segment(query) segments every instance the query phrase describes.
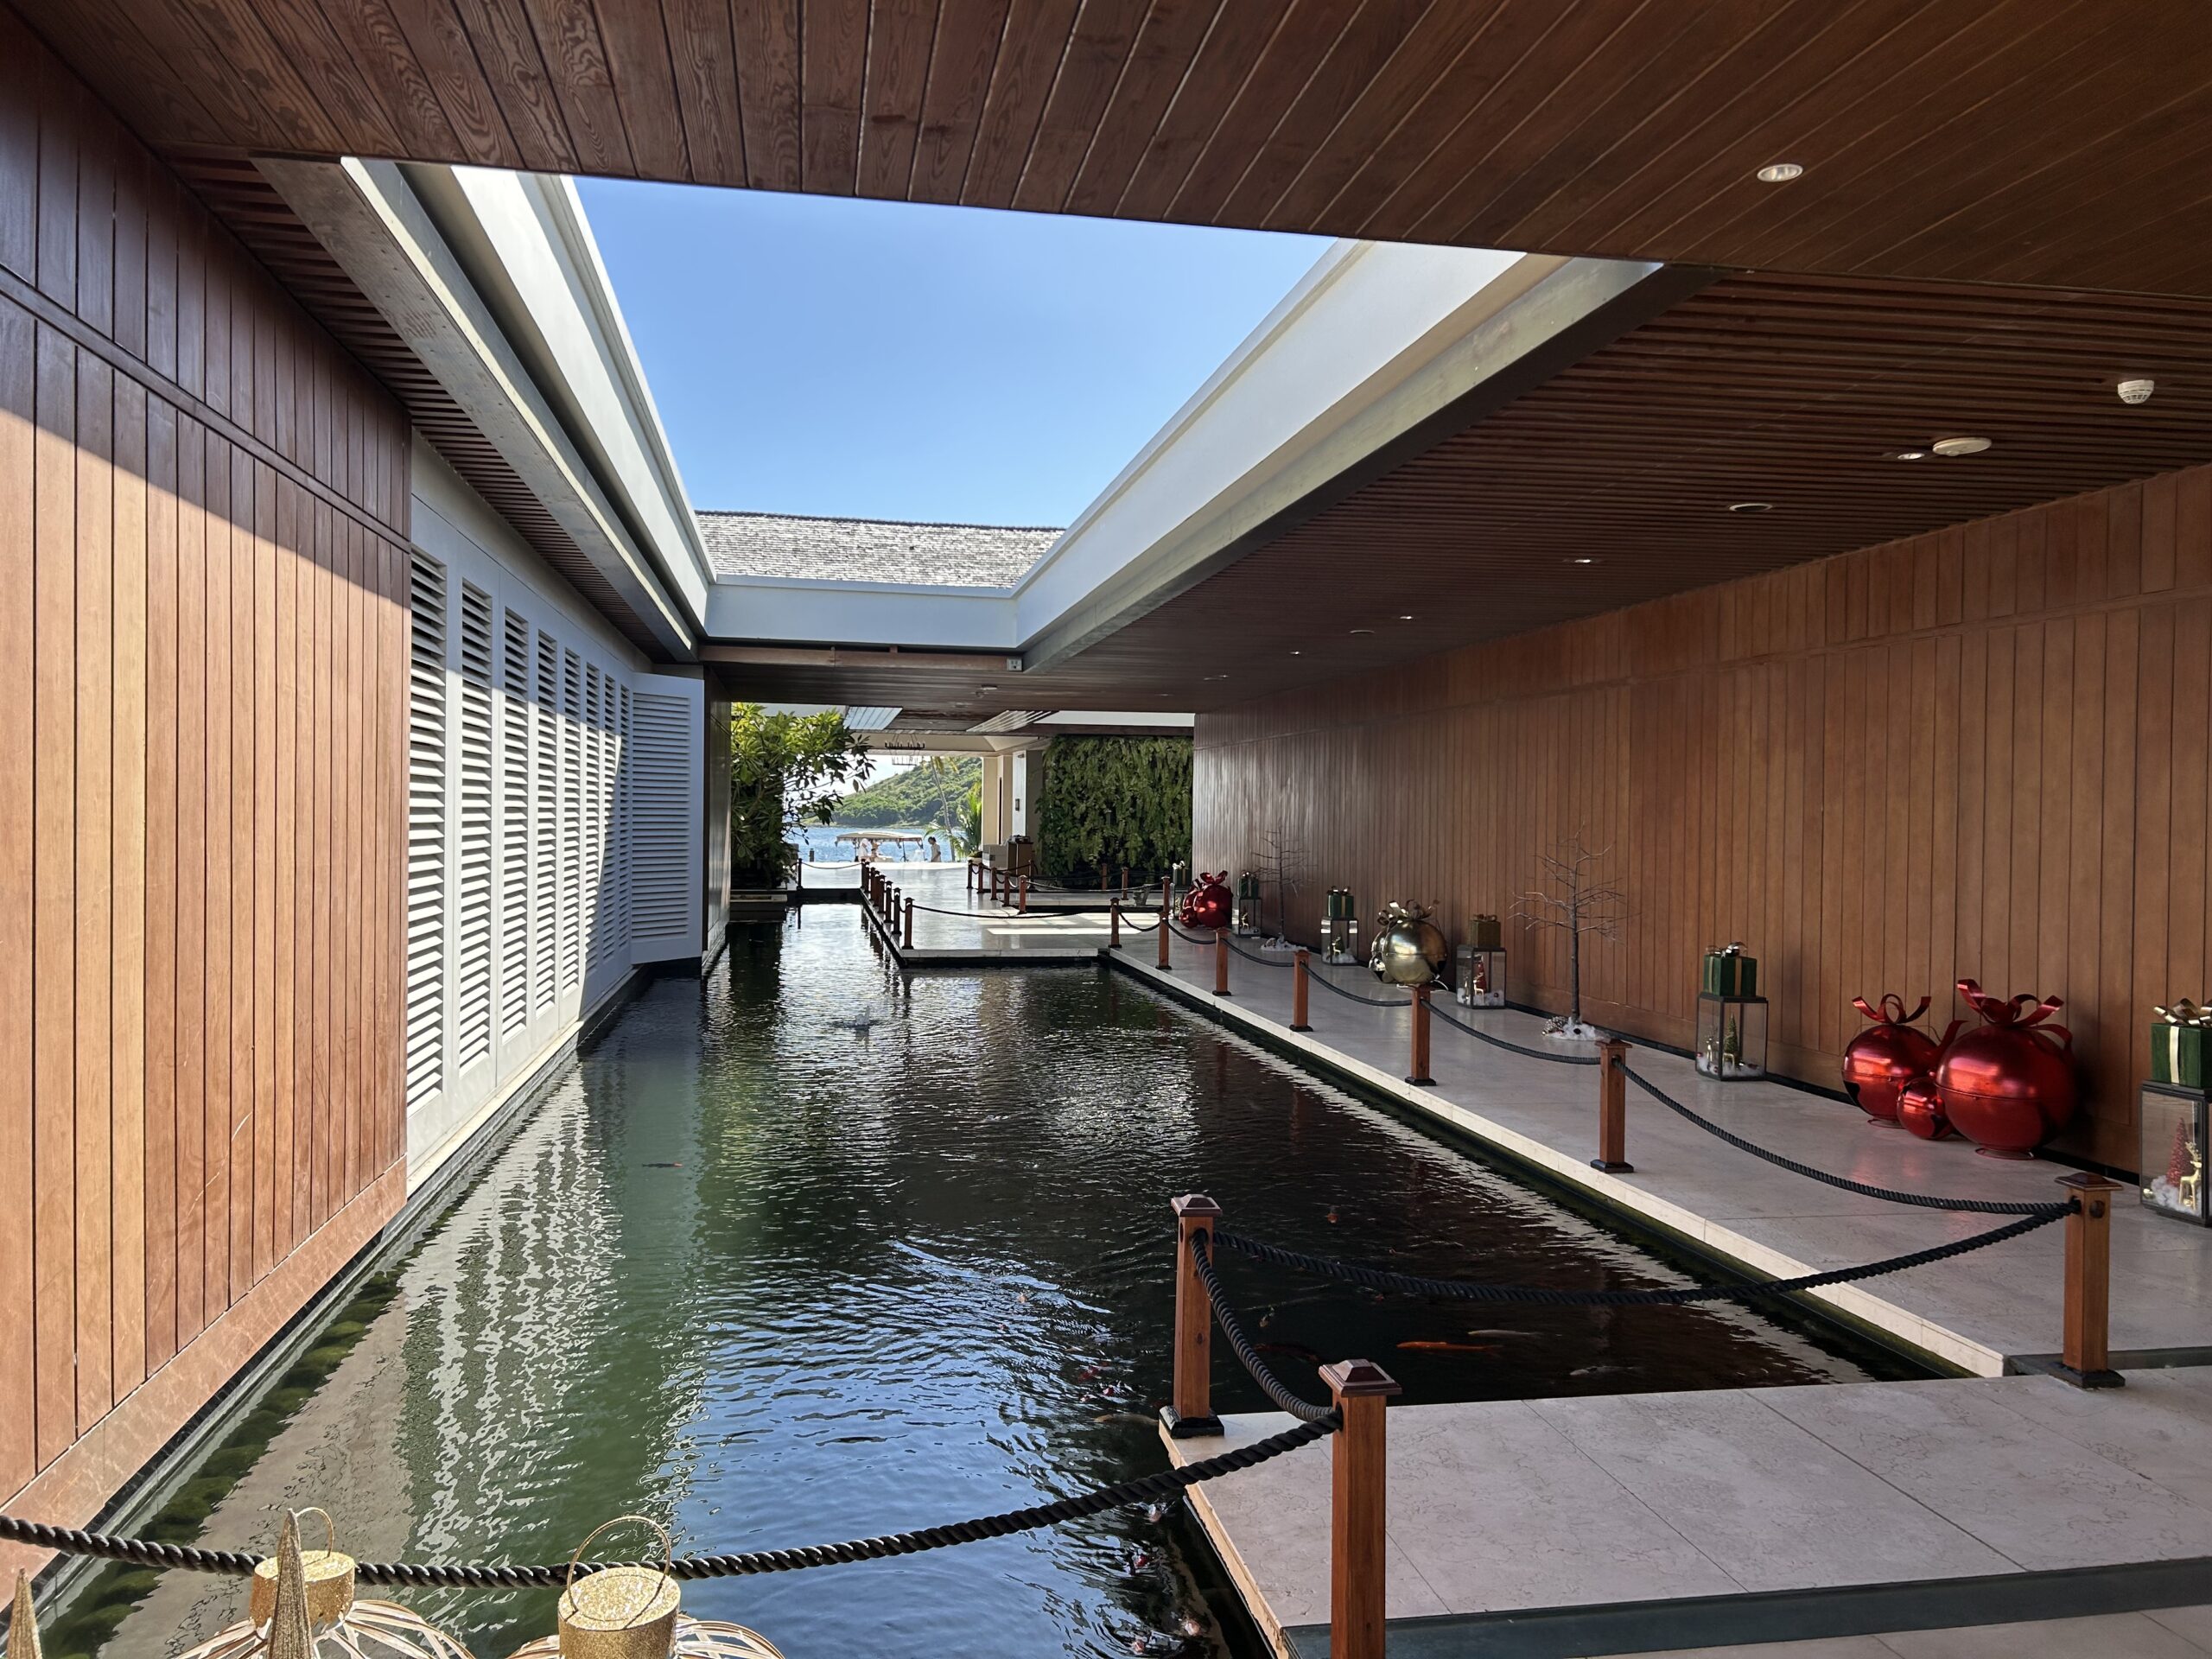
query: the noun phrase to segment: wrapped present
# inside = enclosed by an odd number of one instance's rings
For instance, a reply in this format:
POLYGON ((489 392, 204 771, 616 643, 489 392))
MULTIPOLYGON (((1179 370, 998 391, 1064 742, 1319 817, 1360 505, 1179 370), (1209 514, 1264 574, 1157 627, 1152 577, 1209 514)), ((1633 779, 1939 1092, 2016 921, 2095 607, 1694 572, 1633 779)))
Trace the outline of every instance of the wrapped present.
POLYGON ((1502 930, 1498 918, 1493 914, 1481 913, 1471 917, 1466 943, 1476 950, 1497 950, 1502 948, 1502 930))
POLYGON ((2206 1028, 2212 1026, 2212 1011, 2183 998, 2172 1006, 2154 1008, 2158 1020, 2150 1027, 2152 1044, 2151 1080, 2180 1087, 2202 1088, 2205 1087, 2204 1052, 2206 1028))
POLYGON ((1757 960, 1745 953, 1740 941, 1709 950, 1704 955, 1702 989, 1707 995, 1725 996, 1748 997, 1758 995, 1757 960))

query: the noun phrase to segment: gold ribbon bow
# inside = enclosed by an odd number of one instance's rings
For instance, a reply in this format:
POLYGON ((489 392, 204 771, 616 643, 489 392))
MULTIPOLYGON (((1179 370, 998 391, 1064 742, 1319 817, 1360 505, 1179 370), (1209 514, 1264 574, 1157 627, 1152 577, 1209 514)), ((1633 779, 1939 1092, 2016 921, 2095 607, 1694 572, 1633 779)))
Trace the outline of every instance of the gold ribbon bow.
POLYGON ((2163 1023, 2177 1027, 2212 1027, 2212 1010, 2183 997, 2171 1007, 2154 1007, 2154 1013, 2163 1023))

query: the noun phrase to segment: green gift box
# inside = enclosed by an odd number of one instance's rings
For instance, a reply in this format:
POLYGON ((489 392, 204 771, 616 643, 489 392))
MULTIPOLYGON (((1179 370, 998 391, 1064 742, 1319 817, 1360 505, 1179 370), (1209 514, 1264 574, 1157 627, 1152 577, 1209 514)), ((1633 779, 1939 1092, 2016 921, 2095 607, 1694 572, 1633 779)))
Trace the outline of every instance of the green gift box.
POLYGON ((1703 991, 1711 995, 1748 997, 1758 995, 1757 960, 1743 952, 1740 944, 1707 951, 1703 958, 1703 991))
POLYGON ((2151 1026, 2151 1081, 2199 1090, 2204 1087, 2203 1042, 2208 1023, 2212 1023, 2212 1014, 2185 999, 2171 1008, 2156 1009, 2160 1018, 2151 1026))
POLYGON ((1471 918, 1467 943, 1473 950, 1502 950, 1502 930, 1498 917, 1490 914, 1478 914, 1471 918))

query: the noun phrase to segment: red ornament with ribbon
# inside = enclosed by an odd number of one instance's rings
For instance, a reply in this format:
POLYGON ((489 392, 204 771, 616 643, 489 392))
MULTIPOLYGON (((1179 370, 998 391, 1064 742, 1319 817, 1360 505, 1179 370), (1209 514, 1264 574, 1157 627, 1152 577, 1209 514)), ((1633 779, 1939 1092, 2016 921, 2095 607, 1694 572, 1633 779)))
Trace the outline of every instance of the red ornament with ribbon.
POLYGON ((1955 1137, 1957 1133, 1944 1114, 1938 1086, 1932 1076, 1922 1076, 1904 1084, 1898 1092, 1897 1121, 1902 1127, 1921 1139, 1936 1141, 1955 1137))
POLYGON ((1187 929, 1209 931, 1227 928, 1233 918, 1234 895, 1226 885, 1226 870, 1217 873, 1199 873, 1195 885, 1181 898, 1179 912, 1179 920, 1187 929))
POLYGON ((2069 1122, 2079 1103, 2069 1029, 2048 1021, 2063 1004, 2061 998, 2020 995, 2008 1000, 1987 994, 1971 978, 1958 982, 1959 995, 1980 1015, 1982 1023, 1955 1036, 1945 1047, 1936 1074, 1944 1116, 1986 1156, 2024 1159, 2069 1122))
POLYGON ((1942 1053, 1941 1045, 1915 1025, 1929 1009, 1931 999, 1924 995, 1909 1014, 1901 997, 1892 992, 1881 996, 1878 1008, 1862 996, 1853 998, 1853 1005, 1873 1023, 1853 1038, 1844 1052, 1842 1071, 1846 1091, 1873 1121, 1897 1122, 1900 1093, 1908 1084, 1933 1073, 1942 1053))

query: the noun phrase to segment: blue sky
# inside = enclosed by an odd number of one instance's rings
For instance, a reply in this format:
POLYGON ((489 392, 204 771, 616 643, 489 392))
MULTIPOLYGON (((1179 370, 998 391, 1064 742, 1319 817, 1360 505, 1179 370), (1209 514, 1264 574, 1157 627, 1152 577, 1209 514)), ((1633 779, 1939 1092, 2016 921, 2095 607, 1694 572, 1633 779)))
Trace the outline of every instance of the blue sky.
POLYGON ((1313 238, 701 188, 582 180, 577 184, 695 506, 861 517, 1063 526, 1077 514, 1314 262, 1326 244, 1313 238))

